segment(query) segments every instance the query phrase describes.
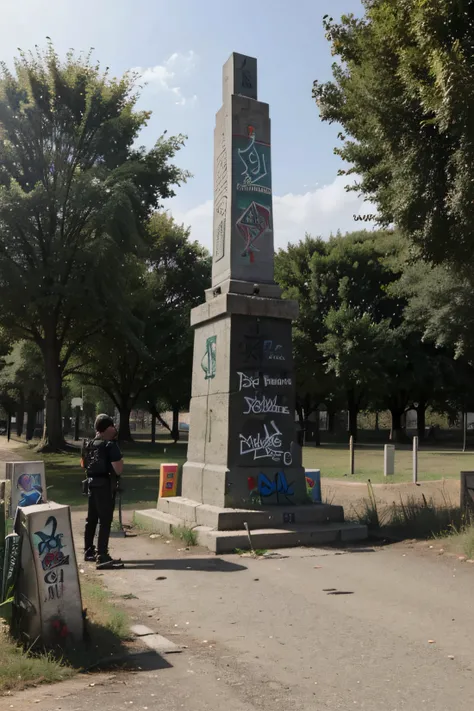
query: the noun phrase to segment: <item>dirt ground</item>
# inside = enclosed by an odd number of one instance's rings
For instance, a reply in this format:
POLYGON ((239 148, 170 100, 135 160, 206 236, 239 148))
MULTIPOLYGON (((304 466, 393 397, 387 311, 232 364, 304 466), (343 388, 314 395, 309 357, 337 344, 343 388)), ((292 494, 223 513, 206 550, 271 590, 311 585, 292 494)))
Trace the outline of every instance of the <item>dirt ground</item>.
MULTIPOLYGON (((399 504, 401 499, 405 502, 410 499, 421 502, 424 495, 428 503, 431 499, 437 505, 458 506, 460 499, 460 481, 451 479, 446 480, 423 482, 419 484, 407 483, 374 484, 373 488, 377 503, 382 507, 391 506, 394 502, 399 504)), ((358 508, 364 500, 368 498, 368 490, 367 483, 363 483, 347 481, 342 482, 329 478, 323 478, 321 481, 323 501, 343 506, 348 517, 353 509, 358 508)))

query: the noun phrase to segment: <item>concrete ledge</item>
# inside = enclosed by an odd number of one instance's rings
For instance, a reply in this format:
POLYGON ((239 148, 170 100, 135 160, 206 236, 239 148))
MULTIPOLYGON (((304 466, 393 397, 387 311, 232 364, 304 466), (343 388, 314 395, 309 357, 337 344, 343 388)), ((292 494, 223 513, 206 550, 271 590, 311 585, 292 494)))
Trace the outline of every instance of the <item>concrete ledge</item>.
MULTIPOLYGON (((289 524, 276 528, 258 528, 254 529, 250 526, 252 542, 255 548, 267 549, 302 546, 315 546, 334 543, 365 540, 368 536, 367 526, 340 522, 329 522, 327 523, 311 523, 289 524)), ((236 549, 249 550, 250 546, 246 529, 230 530, 217 530, 213 527, 202 525, 192 526, 197 538, 198 545, 205 547, 217 554, 224 553, 232 553, 236 549)), ((146 530, 157 532, 163 535, 171 535, 174 528, 187 525, 184 520, 155 509, 134 512, 134 522, 146 530)))
MULTIPOLYGON (((342 524, 329 524, 317 525, 305 524, 279 529, 262 529, 251 531, 252 542, 255 549, 266 549, 305 546, 318 546, 341 542, 360 541, 367 539, 368 535, 367 527, 362 525, 344 523, 342 524)), ((246 531, 217 531, 204 527, 198 527, 194 529, 199 545, 206 547, 216 554, 233 553, 236 549, 247 550, 251 549, 246 531)))
POLYGON ((222 294, 228 293, 245 294, 251 296, 257 295, 263 298, 281 299, 282 289, 277 284, 259 283, 231 279, 227 279, 215 286, 205 291, 206 302, 212 301, 218 296, 222 294), (256 293, 256 288, 259 291, 256 293))
POLYGON ((158 533, 162 535, 171 536, 173 528, 179 527, 184 525, 183 520, 155 509, 148 509, 150 510, 136 511, 134 513, 134 523, 139 526, 147 530, 158 533))
POLYGON ((298 316, 299 311, 298 302, 291 300, 259 297, 242 294, 225 293, 215 297, 212 301, 206 302, 191 310, 191 326, 195 327, 201 323, 222 317, 231 314, 245 315, 294 321, 298 316))
POLYGON ((251 529, 277 528, 290 523, 302 524, 307 523, 319 523, 344 522, 344 507, 324 504, 311 504, 296 506, 271 506, 256 510, 232 509, 203 504, 183 497, 171 497, 159 499, 158 504, 158 510, 180 519, 188 526, 203 526, 220 531, 233 530, 243 530, 246 522, 251 529))

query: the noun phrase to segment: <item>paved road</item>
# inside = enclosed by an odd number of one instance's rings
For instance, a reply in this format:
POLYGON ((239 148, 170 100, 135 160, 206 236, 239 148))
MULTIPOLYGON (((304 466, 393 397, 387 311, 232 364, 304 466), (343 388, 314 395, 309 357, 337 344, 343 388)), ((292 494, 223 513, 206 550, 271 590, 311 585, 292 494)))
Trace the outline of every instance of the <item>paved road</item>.
POLYGON ((234 556, 211 557, 202 551, 181 551, 176 544, 141 537, 114 541, 114 548, 128 563, 126 570, 103 573, 103 580, 115 594, 134 593, 138 598, 127 603, 132 616, 185 648, 181 654, 147 658, 144 663, 152 668, 137 674, 119 674, 116 678, 105 677, 81 680, 49 690, 37 689, 17 698, 0 700, 0 709, 23 709, 33 701, 38 711, 149 709, 221 711, 224 704, 228 711, 269 711, 343 709, 359 708, 368 711, 471 710, 474 696, 473 657, 474 606, 473 602, 474 566, 406 546, 338 552, 333 550, 309 549, 282 551, 272 559, 253 559, 234 556))

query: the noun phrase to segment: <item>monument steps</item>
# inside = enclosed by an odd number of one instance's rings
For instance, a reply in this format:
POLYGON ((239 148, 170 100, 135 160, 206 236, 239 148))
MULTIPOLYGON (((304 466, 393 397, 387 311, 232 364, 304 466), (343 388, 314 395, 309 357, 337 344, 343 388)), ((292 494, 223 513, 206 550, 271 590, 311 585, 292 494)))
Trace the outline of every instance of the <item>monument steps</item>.
POLYGON ((289 504, 268 506, 262 505, 261 509, 238 509, 226 508, 200 503, 181 496, 176 497, 159 497, 157 508, 161 511, 183 520, 187 526, 205 526, 219 531, 244 529, 246 522, 251 529, 277 528, 289 522, 306 523, 317 523, 344 522, 344 507, 325 504, 309 504, 293 506, 289 504))
MULTIPOLYGON (((250 529, 252 542, 254 549, 270 549, 303 546, 319 546, 328 544, 361 541, 367 539, 367 527, 363 525, 341 522, 319 523, 289 523, 277 528, 268 528, 250 529)), ((182 520, 156 509, 135 512, 134 522, 144 529, 166 535, 172 535, 173 527, 187 525, 195 532, 198 545, 205 547, 217 554, 232 553, 237 549, 250 550, 249 538, 246 529, 234 530, 217 530, 208 526, 187 524, 182 520)))

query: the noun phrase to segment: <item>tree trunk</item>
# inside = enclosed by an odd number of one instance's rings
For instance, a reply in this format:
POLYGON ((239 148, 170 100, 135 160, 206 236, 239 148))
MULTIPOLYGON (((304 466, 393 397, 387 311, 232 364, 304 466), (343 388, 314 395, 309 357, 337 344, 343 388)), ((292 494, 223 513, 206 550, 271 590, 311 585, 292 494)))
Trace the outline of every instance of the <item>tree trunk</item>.
POLYGON ((417 414, 417 432, 420 443, 425 439, 426 425, 426 403, 421 402, 416 410, 417 414))
POLYGON ((33 438, 36 422, 36 416, 37 412, 35 408, 30 407, 27 411, 26 441, 32 440, 33 438))
POLYGON ((353 437, 354 444, 356 443, 358 438, 358 419, 359 407, 355 400, 354 393, 351 391, 349 391, 348 396, 349 429, 349 435, 353 437))
POLYGON ((11 414, 9 411, 7 414, 7 441, 9 442, 11 438, 11 414))
POLYGON ((16 414, 16 432, 18 437, 22 437, 23 433, 24 423, 24 403, 22 398, 19 407, 16 414))
POLYGON ((315 414, 316 414, 315 429, 315 447, 319 447, 321 446, 320 425, 320 416, 319 409, 316 409, 315 414))
POLYGON ((125 406, 121 406, 119 409, 119 416, 120 420, 119 425, 118 437, 121 442, 132 442, 133 440, 131 433, 130 427, 130 423, 131 407, 125 406))
POLYGON ((62 403, 62 375, 58 350, 54 341, 44 343, 42 348, 45 370, 46 392, 46 409, 45 424, 42 440, 38 446, 38 451, 62 451, 65 447, 65 443, 62 428, 61 403, 62 403))
POLYGON ((75 411, 75 415, 74 436, 74 441, 79 441, 80 419, 80 408, 76 406, 75 411))
POLYGON ((179 406, 174 405, 172 409, 173 420, 172 421, 172 427, 171 436, 175 443, 179 441, 180 437, 179 424, 179 418, 180 410, 179 406))
POLYGON ((152 414, 151 427, 151 441, 154 445, 156 442, 156 413, 152 411, 151 416, 152 414))
POLYGON ((328 417, 328 433, 333 434, 335 430, 336 411, 330 410, 327 411, 328 417))
POLYGON ((404 411, 394 410, 390 410, 392 422, 390 438, 392 442, 402 442, 405 438, 405 434, 403 430, 403 417, 404 411))
POLYGON ((375 414, 375 431, 379 431, 379 413, 378 410, 375 414))

